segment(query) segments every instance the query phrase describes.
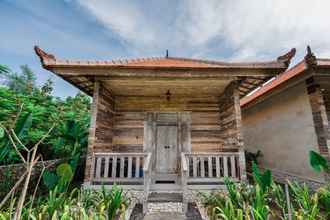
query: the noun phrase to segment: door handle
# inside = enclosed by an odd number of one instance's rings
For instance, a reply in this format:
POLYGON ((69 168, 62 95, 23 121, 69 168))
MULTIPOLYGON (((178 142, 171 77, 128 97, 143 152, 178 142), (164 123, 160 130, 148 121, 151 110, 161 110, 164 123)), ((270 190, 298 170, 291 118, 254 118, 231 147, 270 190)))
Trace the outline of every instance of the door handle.
POLYGON ((171 147, 169 146, 164 146, 165 149, 169 149, 171 147))

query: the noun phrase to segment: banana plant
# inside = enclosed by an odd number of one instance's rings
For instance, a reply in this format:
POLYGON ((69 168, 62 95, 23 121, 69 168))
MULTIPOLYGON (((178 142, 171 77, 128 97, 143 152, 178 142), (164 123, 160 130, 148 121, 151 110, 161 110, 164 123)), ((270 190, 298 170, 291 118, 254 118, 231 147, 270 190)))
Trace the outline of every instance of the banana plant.
POLYGON ((314 171, 318 172, 318 173, 322 171, 329 171, 329 163, 325 157, 324 157, 320 154, 314 151, 310 151, 309 154, 309 158, 310 164, 314 171))
POLYGON ((272 174, 270 170, 267 170, 263 173, 261 173, 259 169, 256 164, 256 163, 253 162, 252 164, 253 174, 254 179, 257 185, 259 185, 263 193, 265 193, 270 187, 272 183, 272 174))
MULTIPOLYGON (((12 144, 8 137, 5 133, 3 128, 1 128, 0 133, 0 159, 1 163, 8 164, 18 162, 21 160, 13 148, 12 144)), ((20 116, 14 125, 14 131, 18 138, 18 139, 23 140, 25 135, 26 135, 28 130, 31 128, 32 124, 32 113, 27 113, 27 114, 20 116)), ((20 145, 17 146, 20 147, 20 145)))

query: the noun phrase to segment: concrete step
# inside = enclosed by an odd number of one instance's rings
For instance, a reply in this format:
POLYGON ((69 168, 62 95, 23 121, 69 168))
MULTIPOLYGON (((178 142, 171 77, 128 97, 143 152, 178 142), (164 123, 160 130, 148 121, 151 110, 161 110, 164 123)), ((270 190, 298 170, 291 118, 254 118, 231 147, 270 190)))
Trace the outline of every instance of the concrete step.
POLYGON ((167 202, 181 202, 183 201, 183 197, 182 193, 177 193, 173 192, 169 193, 163 192, 151 192, 148 196, 148 202, 156 203, 167 202))
POLYGON ((144 220, 184 220, 186 219, 184 215, 181 213, 149 213, 151 214, 147 214, 144 218, 144 220))

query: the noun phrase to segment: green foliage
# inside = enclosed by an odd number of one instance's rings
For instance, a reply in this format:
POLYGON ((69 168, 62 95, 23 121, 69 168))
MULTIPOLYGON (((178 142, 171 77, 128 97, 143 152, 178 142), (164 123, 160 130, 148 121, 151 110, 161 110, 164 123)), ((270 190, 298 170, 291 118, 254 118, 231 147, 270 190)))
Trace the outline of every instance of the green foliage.
POLYGON ((238 208, 239 209, 235 208, 231 200, 227 200, 224 205, 223 208, 216 207, 213 211, 214 212, 213 217, 214 215, 215 219, 234 220, 242 220, 244 219, 243 210, 238 208))
POLYGON ((318 153, 314 151, 310 151, 309 154, 309 158, 311 167, 317 172, 326 171, 330 170, 329 169, 329 165, 327 159, 323 157, 323 156, 318 153))
POLYGON ((43 173, 43 176, 42 176, 44 184, 46 185, 48 189, 53 190, 56 186, 58 182, 59 178, 58 177, 54 172, 51 172, 47 170, 43 173))
POLYGON ((59 178, 58 182, 58 186, 60 191, 63 192, 67 190, 69 185, 72 180, 73 176, 73 172, 71 167, 70 165, 66 163, 63 163, 59 165, 56 170, 57 175, 59 178))
MULTIPOLYGON (((52 219, 57 220, 76 219, 87 220, 91 219, 106 220, 113 220, 117 216, 123 215, 128 204, 128 201, 120 188, 114 186, 111 190, 103 189, 101 191, 93 190, 81 190, 77 188, 73 189, 70 193, 68 192, 63 193, 58 191, 57 187, 49 192, 48 196, 39 199, 34 202, 33 206, 31 201, 27 202, 23 209, 22 220, 34 219, 37 220, 52 219)), ((10 206, 0 210, 0 220, 9 220, 15 210, 11 207, 15 207, 16 200, 13 199, 10 206)))
POLYGON ((252 167, 253 171, 253 175, 254 179, 259 186, 260 186, 262 191, 265 192, 266 192, 271 185, 272 181, 272 175, 270 170, 267 170, 263 173, 261 173, 259 169, 255 163, 253 161, 252 167))
MULTIPOLYGON (((0 140, 0 161, 5 164, 12 163, 14 163, 20 161, 18 156, 14 150, 11 142, 7 136, 4 139, 0 140)), ((32 124, 32 114, 30 113, 26 113, 21 116, 15 123, 13 128, 15 133, 20 140, 24 138, 25 135, 26 137, 27 130, 31 128, 32 124)), ((23 146, 18 145, 18 149, 19 149, 23 146)))
MULTIPOLYGON (((74 97, 69 97, 64 100, 54 97, 50 95, 53 84, 50 79, 40 88, 35 86, 34 82, 35 78, 33 72, 26 66, 22 68, 22 74, 15 74, 8 70, 6 73, 1 72, 1 76, 6 78, 6 83, 9 87, 0 87, 0 123, 8 128, 15 123, 14 129, 19 138, 27 148, 34 146, 56 121, 57 124, 49 136, 41 145, 38 153, 42 154, 44 160, 75 156, 78 154, 84 154, 87 146, 87 137, 89 122, 89 117, 90 99, 86 95, 78 94, 74 97), (20 111, 20 116, 16 122, 16 117, 20 111)), ((19 158, 5 133, 4 137, 0 138, 0 165, 11 164, 19 162, 19 158)), ((0 135, 3 136, 4 131, 0 131, 0 135)))
MULTIPOLYGON (((233 182, 229 179, 225 179, 225 184, 228 192, 216 192, 208 194, 204 193, 200 194, 204 205, 207 209, 207 212, 211 220, 222 219, 231 219, 260 220, 277 219, 288 220, 288 203, 285 192, 281 185, 271 182, 266 191, 261 188, 262 181, 256 181, 254 185, 248 185, 244 183, 237 183, 233 182)), ((291 216, 291 220, 321 220, 329 219, 330 197, 330 186, 324 187, 320 189, 316 192, 312 192, 305 184, 301 185, 297 183, 288 182, 289 189, 291 216)))
POLYGON ((323 187, 318 190, 319 197, 319 201, 321 208, 325 211, 328 218, 329 220, 330 216, 330 184, 326 185, 328 186, 323 187))
POLYGON ((5 133, 4 129, 0 127, 0 139, 4 138, 5 134, 5 133))
POLYGON ((4 74, 10 72, 10 70, 7 66, 3 65, 0 64, 0 74, 4 74))
POLYGON ((14 184, 15 183, 13 179, 12 173, 10 169, 11 168, 8 168, 4 170, 3 175, 3 179, 1 179, 0 184, 0 198, 2 198, 9 192, 11 188, 14 184))

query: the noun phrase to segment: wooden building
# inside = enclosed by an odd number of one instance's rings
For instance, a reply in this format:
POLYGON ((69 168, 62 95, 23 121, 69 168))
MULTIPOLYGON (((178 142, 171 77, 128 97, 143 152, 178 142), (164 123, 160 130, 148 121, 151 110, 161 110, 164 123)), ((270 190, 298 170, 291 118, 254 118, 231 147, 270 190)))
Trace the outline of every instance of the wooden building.
POLYGON ((252 94, 241 99, 242 117, 242 123, 245 149, 251 152, 255 152, 260 149, 262 156, 259 161, 261 167, 272 170, 273 176, 279 181, 284 182, 288 179, 307 183, 315 188, 325 183, 329 178, 329 174, 316 173, 311 167, 309 161, 309 153, 312 149, 330 160, 330 129, 329 125, 330 119, 330 59, 325 59, 317 58, 308 47, 307 53, 304 59, 288 70, 281 74, 252 94))
POLYGON ((93 97, 92 112, 85 177, 85 186, 89 186, 119 184, 125 188, 141 189, 147 199, 149 191, 162 190, 176 190, 184 192, 191 189, 210 189, 222 185, 224 177, 230 177, 236 181, 242 181, 246 179, 241 123, 240 97, 244 96, 274 76, 286 70, 295 53, 294 49, 272 61, 266 62, 249 62, 235 63, 171 57, 147 58, 105 61, 83 61, 61 60, 35 46, 35 51, 40 58, 43 67, 61 77, 87 94, 93 97))

